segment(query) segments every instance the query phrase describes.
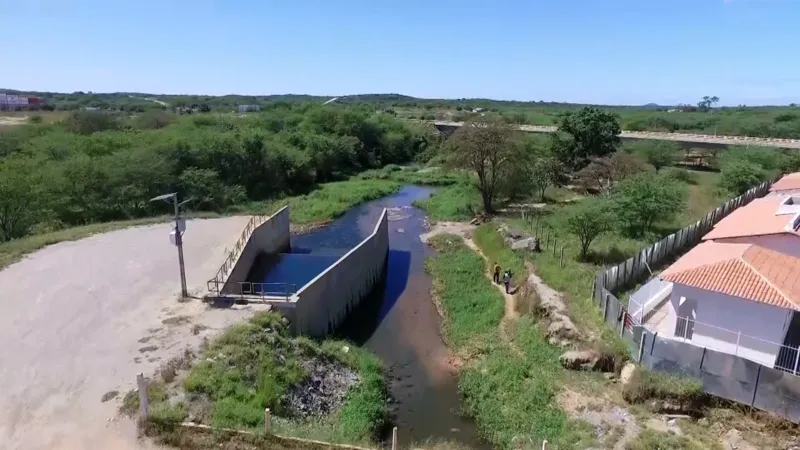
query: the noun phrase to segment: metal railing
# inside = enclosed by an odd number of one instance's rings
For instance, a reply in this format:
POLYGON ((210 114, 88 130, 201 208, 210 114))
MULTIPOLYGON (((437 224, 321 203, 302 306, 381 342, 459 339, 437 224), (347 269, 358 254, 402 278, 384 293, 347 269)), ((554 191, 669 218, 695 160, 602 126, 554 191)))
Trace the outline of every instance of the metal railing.
POLYGON ((219 293, 221 288, 224 287, 227 275, 233 269, 241 253, 253 232, 256 228, 267 220, 271 216, 265 215, 257 215, 251 217, 239 238, 231 250, 226 257, 222 265, 214 277, 206 282, 209 292, 219 293))
POLYGON ((239 295, 243 297, 246 296, 255 296, 263 298, 270 297, 281 297, 288 301, 291 295, 297 292, 297 285, 290 283, 271 283, 249 282, 239 282, 239 295))
MULTIPOLYGON (((677 317, 673 338, 678 340, 747 359, 796 375, 800 374, 800 346, 792 347, 779 343, 752 336, 741 332, 713 325, 685 317, 677 317), (758 349, 752 348, 758 344, 772 346, 778 350, 773 359, 758 361, 748 355, 748 350, 768 354, 773 353, 767 349, 758 349), (704 337, 703 341, 698 343, 693 342, 694 335, 699 331, 704 334, 698 334, 704 337), (708 331, 714 329, 716 336, 709 336, 702 331, 708 331), (709 329, 703 330, 706 326, 709 329)), ((670 336, 659 335, 669 339, 670 336)))

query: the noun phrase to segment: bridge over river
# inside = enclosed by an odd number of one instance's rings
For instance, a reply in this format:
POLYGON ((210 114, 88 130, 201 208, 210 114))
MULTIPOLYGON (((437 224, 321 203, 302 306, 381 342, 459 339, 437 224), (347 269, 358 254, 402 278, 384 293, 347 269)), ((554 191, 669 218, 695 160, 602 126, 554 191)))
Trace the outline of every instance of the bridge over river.
MULTIPOLYGON (((686 147, 727 147, 732 145, 737 146, 758 146, 791 149, 800 149, 800 139, 791 139, 769 138, 742 136, 712 135, 639 131, 622 131, 620 137, 625 140, 665 140, 674 141, 682 144, 686 147)), ((519 125, 518 130, 531 133, 548 134, 555 132, 557 128, 553 126, 519 125)), ((443 132, 452 132, 463 125, 463 122, 434 121, 434 127, 443 132)))

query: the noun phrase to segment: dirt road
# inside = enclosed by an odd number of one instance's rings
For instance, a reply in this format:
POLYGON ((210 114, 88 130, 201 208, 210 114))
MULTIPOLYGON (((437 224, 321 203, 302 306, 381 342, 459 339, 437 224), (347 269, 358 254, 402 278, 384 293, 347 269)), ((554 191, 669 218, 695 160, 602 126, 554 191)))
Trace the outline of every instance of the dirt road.
MULTIPOLYGON (((153 448, 150 444, 136 441, 135 428, 130 420, 116 417, 122 396, 134 387, 136 372, 152 374, 163 362, 180 353, 188 346, 197 346, 203 338, 249 315, 250 309, 210 309, 198 300, 178 303, 179 279, 176 249, 168 243, 169 224, 160 224, 123 230, 50 246, 0 272, 0 380, 0 445, 4 450, 75 449, 130 449, 153 448), (118 396, 105 402, 100 399, 117 390, 118 396)), ((231 247, 247 222, 248 216, 219 219, 189 221, 184 239, 187 279, 190 292, 197 294, 220 266, 226 247, 231 247)))

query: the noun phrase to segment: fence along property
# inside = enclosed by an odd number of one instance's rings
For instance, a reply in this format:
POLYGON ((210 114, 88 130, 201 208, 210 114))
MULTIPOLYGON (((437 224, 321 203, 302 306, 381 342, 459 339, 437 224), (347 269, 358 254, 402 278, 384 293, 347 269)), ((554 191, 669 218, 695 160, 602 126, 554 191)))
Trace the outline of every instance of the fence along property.
MULTIPOLYGON (((676 339, 663 338, 642 325, 657 303, 669 296, 665 285, 654 279, 644 286, 644 299, 633 303, 633 314, 628 314, 628 308, 613 294, 647 278, 658 268, 694 246, 720 221, 736 209, 767 194, 773 181, 768 181, 723 204, 693 224, 664 238, 620 264, 606 268, 598 274, 593 283, 593 299, 601 310, 605 321, 619 331, 621 338, 628 343, 635 360, 652 370, 690 376, 701 381, 706 393, 768 411, 796 423, 800 423, 800 377, 789 373, 784 369, 766 366, 739 356, 698 346, 676 339)), ((797 349, 789 349, 780 359, 797 359, 797 349)))

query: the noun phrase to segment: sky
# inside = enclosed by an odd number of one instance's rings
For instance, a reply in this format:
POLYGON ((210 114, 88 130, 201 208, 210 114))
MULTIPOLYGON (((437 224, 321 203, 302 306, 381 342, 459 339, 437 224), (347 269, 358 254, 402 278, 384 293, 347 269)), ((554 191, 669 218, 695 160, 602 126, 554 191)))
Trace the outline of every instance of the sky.
POLYGON ((0 0, 2 15, 0 45, 0 88, 45 91, 142 92, 158 94, 304 94, 337 96, 364 93, 397 93, 428 98, 477 98, 605 104, 696 103, 703 96, 719 96, 721 105, 800 104, 800 0, 345 0, 0 0))

